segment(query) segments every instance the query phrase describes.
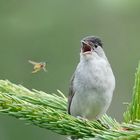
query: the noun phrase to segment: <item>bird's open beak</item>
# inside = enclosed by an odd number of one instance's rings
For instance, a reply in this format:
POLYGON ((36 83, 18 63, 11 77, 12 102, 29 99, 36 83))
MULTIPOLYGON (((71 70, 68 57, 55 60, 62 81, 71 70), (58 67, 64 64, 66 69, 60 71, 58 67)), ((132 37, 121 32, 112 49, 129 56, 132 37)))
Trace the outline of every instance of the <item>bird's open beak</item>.
POLYGON ((84 54, 91 54, 93 50, 93 49, 89 43, 89 42, 82 40, 81 43, 82 43, 81 52, 84 54))

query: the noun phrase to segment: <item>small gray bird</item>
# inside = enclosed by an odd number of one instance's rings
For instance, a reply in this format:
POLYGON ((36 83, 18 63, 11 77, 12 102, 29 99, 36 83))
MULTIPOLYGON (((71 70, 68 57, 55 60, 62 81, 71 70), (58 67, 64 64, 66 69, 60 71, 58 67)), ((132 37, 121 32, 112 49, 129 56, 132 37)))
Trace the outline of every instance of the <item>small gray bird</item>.
POLYGON ((97 37, 93 36, 89 36, 82 39, 81 42, 80 61, 72 77, 69 91, 68 104, 68 113, 72 115, 72 116, 84 118, 90 120, 94 120, 98 119, 104 114, 105 114, 110 105, 112 98, 113 93, 115 86, 115 78, 112 71, 111 67, 106 56, 104 52, 103 47, 101 40, 97 37))

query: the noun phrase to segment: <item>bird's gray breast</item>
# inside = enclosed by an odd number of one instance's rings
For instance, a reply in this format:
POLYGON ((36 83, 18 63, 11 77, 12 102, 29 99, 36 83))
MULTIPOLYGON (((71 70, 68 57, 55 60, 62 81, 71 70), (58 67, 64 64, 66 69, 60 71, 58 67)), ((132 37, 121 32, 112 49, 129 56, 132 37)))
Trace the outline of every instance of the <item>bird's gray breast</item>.
POLYGON ((81 116, 90 119, 96 118, 99 115, 106 112, 107 109, 111 101, 114 88, 113 86, 114 78, 112 71, 109 64, 106 61, 102 60, 98 60, 100 61, 81 62, 78 65, 75 73, 75 77, 73 83, 73 87, 75 94, 73 97, 73 99, 71 105, 71 114, 75 116, 81 116))

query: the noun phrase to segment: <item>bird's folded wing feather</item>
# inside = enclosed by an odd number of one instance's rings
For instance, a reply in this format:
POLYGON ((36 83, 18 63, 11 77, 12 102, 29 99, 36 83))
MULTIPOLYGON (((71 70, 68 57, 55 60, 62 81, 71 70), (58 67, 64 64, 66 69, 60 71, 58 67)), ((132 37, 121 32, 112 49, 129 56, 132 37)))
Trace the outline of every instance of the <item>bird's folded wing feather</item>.
POLYGON ((71 79, 69 90, 68 101, 68 114, 72 114, 70 112, 70 108, 72 100, 73 97, 75 93, 73 87, 74 75, 75 75, 74 73, 71 79))

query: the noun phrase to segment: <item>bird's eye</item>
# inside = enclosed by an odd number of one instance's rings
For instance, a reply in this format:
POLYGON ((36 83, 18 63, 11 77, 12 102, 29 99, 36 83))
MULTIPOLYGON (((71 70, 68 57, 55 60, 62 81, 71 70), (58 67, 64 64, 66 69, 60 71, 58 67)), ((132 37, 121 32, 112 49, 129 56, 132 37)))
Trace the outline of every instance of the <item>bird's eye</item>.
POLYGON ((99 46, 96 44, 93 46, 96 48, 99 46))

